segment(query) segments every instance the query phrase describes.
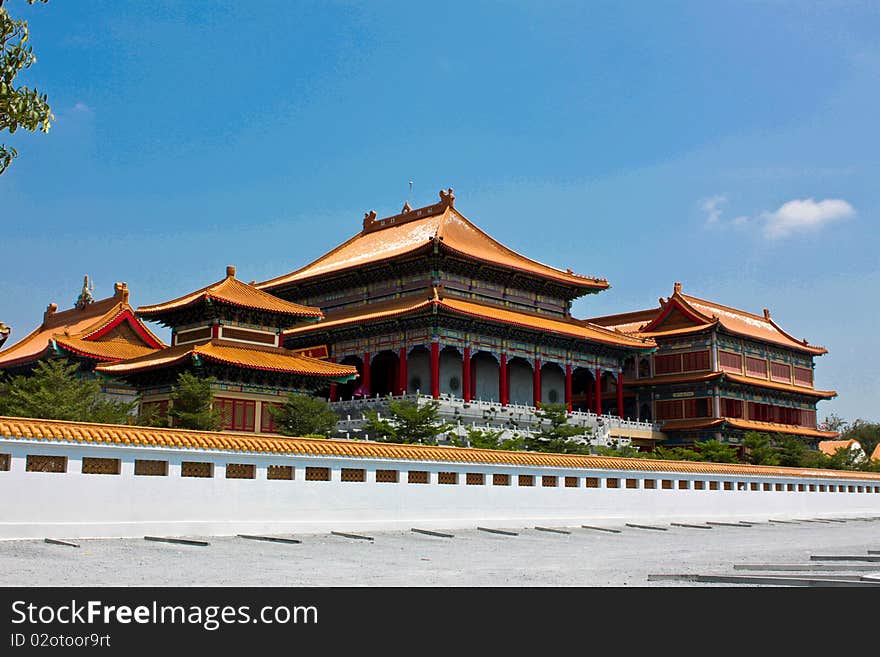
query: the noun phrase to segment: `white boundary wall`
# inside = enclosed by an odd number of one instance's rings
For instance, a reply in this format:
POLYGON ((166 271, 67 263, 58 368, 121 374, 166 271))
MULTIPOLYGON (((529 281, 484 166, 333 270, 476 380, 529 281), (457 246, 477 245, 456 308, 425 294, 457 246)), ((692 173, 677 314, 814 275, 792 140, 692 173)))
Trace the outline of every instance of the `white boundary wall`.
POLYGON ((517 527, 537 524, 571 526, 601 522, 793 518, 880 514, 880 480, 848 479, 843 471, 839 477, 805 478, 657 472, 332 457, 249 454, 206 450, 118 446, 0 438, 0 454, 11 454, 8 470, 0 470, 0 538, 87 537, 131 537, 149 535, 229 535, 239 533, 274 533, 423 528, 517 527), (27 455, 63 456, 67 458, 66 473, 26 472, 27 455), (120 473, 105 475, 81 473, 83 457, 121 459, 120 473), (134 476, 134 459, 168 460, 168 476, 134 476), (212 478, 181 477, 182 461, 212 462, 212 478), (254 464, 255 479, 226 479, 226 463, 254 464), (267 480, 268 465, 293 465, 294 480, 267 480), (305 467, 330 467, 331 481, 305 481, 305 467), (365 469, 365 482, 342 481, 341 468, 365 469), (398 470, 398 483, 377 483, 376 469, 398 470), (407 471, 428 471, 429 484, 408 483, 407 471), (441 484, 439 472, 458 472, 458 484, 441 484), (484 473, 484 485, 467 485, 466 473, 484 473), (510 474, 510 486, 493 485, 492 474, 510 474), (518 486, 518 475, 534 475, 534 486, 518 486), (543 476, 558 477, 556 488, 542 486, 543 476), (567 487, 564 477, 577 477, 578 487, 567 487), (599 479, 599 488, 587 487, 587 477, 599 479), (673 489, 663 489, 663 480, 671 480, 673 489), (637 488, 627 488, 627 480, 635 479, 637 488), (655 482, 656 488, 646 488, 648 480, 655 482), (607 487, 616 478, 620 487, 607 487), (734 490, 724 490, 725 481, 734 490))

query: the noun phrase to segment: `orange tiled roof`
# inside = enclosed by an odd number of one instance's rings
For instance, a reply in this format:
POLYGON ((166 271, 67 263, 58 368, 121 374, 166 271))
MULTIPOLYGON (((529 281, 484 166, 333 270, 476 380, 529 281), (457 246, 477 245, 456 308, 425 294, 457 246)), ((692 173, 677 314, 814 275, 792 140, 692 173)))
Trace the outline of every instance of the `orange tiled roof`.
POLYGON ((880 461, 880 443, 878 443, 878 444, 875 448, 870 458, 871 461, 880 461))
POLYGON ((286 349, 253 345, 244 346, 219 339, 214 339, 200 344, 175 346, 144 356, 97 367, 96 371, 108 374, 123 375, 180 364, 198 358, 208 361, 236 366, 242 368, 277 372, 295 375, 322 377, 344 380, 349 380, 357 376, 356 367, 328 362, 293 353, 286 349))
POLYGON ((768 422, 763 422, 727 417, 723 418, 701 418, 665 421, 661 427, 661 432, 704 429, 708 428, 719 427, 724 424, 737 429, 750 430, 765 432, 828 438, 835 437, 840 434, 799 426, 768 422))
POLYGON ((227 270, 226 278, 189 294, 164 303, 138 307, 138 314, 145 317, 157 317, 167 313, 210 300, 261 311, 311 319, 320 319, 324 316, 319 308, 306 306, 283 300, 265 292, 250 284, 243 283, 235 278, 235 268, 230 266, 227 270))
MULTIPOLYGON (((93 302, 83 307, 57 312, 55 304, 51 304, 44 315, 43 323, 20 341, 0 352, 0 368, 29 362, 38 359, 51 349, 53 339, 76 345, 81 341, 98 341, 104 334, 126 322, 132 329, 128 343, 134 348, 140 347, 155 350, 165 346, 137 317, 128 302, 129 291, 125 284, 116 284, 114 296, 93 302)), ((103 361, 102 353, 110 347, 95 347, 92 353, 84 354, 103 361)))
POLYGON ((824 347, 808 344, 805 340, 799 341, 784 331, 770 317, 769 310, 761 316, 682 293, 680 284, 676 283, 673 295, 665 300, 661 298, 659 308, 594 318, 586 320, 603 326, 631 334, 654 338, 697 333, 711 328, 719 324, 730 333, 768 342, 815 355, 828 353, 824 347), (662 322, 657 327, 652 326, 664 317, 665 313, 677 306, 694 321, 692 326, 678 327, 671 329, 662 329, 662 322))
POLYGON ((490 264, 553 280, 557 282, 591 290, 603 290, 610 286, 605 279, 578 275, 569 270, 561 270, 530 259, 504 246, 479 229, 454 208, 454 195, 441 191, 441 201, 433 205, 411 210, 406 206, 401 214, 377 220, 374 212, 367 216, 361 232, 315 261, 296 271, 258 284, 261 289, 270 290, 333 273, 340 272, 414 253, 433 245, 440 249, 490 264))
POLYGON ((630 386, 648 386, 703 382, 719 378, 723 378, 739 384, 750 385, 783 391, 796 393, 819 398, 832 398, 837 395, 836 391, 823 391, 808 387, 777 382, 766 379, 739 375, 724 371, 715 371, 713 372, 701 372, 680 374, 660 375, 648 378, 636 379, 625 379, 624 384, 630 386))
POLYGON ((625 335, 597 326, 575 321, 565 321, 545 316, 535 315, 506 308, 451 297, 441 298, 437 296, 431 299, 403 298, 374 306, 366 305, 320 323, 289 329, 284 332, 284 336, 295 336, 313 332, 319 332, 333 328, 422 312, 432 307, 450 312, 561 335, 617 346, 652 349, 656 346, 651 340, 625 335))
POLYGON ((774 433, 788 434, 824 438, 833 438, 839 435, 837 432, 830 432, 821 430, 778 423, 764 422, 734 418, 725 418, 726 423, 730 426, 740 429, 774 433))
POLYGON ((526 452, 344 440, 293 438, 278 436, 258 436, 229 433, 154 428, 9 417, 0 417, 0 438, 128 446, 229 451, 258 454, 277 454, 299 456, 344 457, 429 462, 595 469, 622 471, 662 472, 717 475, 742 475, 776 477, 810 477, 836 479, 880 480, 880 473, 714 463, 526 452))
POLYGON ((160 351, 154 348, 136 344, 120 339, 115 339, 103 341, 92 341, 64 336, 56 336, 53 340, 60 348, 78 355, 94 359, 103 362, 113 362, 152 354, 160 351))
POLYGON ((823 391, 808 387, 777 382, 725 372, 724 377, 738 383, 760 386, 773 389, 796 393, 828 399, 838 396, 836 391, 823 391))
POLYGON ((861 445, 855 439, 851 439, 847 440, 829 440, 818 442, 818 450, 829 456, 833 456, 838 449, 852 449, 853 445, 856 445, 858 449, 861 449, 861 445))

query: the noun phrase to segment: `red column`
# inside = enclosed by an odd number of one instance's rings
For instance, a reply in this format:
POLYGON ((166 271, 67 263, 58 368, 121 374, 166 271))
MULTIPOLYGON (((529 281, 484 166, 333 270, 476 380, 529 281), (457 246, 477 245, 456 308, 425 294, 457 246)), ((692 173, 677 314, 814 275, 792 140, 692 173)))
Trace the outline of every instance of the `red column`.
POLYGON ((617 379, 617 397, 618 417, 622 418, 624 417, 623 404, 623 375, 622 370, 619 369, 617 379))
POLYGON ((398 388, 395 392, 395 394, 406 394, 408 385, 407 350, 405 346, 402 346, 399 351, 399 363, 398 388))
POLYGON ((601 370, 598 368, 596 368, 595 373, 595 385, 596 407, 595 412, 600 415, 602 414, 602 401, 601 378, 601 370))
POLYGON ((476 381, 477 377, 476 368, 474 364, 470 358, 471 361, 469 365, 470 373, 470 389, 471 399, 474 399, 477 395, 477 383, 476 381))
MULTIPOLYGON (((332 382, 329 387, 330 402, 334 402, 338 401, 338 390, 336 382, 332 382)), ((334 357, 329 358, 329 362, 336 363, 336 358, 334 357)))
POLYGON ((470 351, 470 347, 464 347, 462 366, 462 375, 461 379, 462 383, 463 398, 466 402, 470 401, 472 397, 471 380, 471 372, 470 351))
POLYGON ((431 342, 431 393, 433 398, 435 399, 439 398, 439 342, 431 342))
POLYGON ((507 355, 502 353, 500 357, 499 378, 499 384, 500 402, 502 406, 506 406, 508 403, 508 383, 507 360, 507 355))
POLYGON ((533 406, 538 407, 542 399, 541 390, 541 364, 540 360, 536 358, 534 361, 533 384, 533 406))
POLYGON ((572 367, 569 362, 565 367, 565 388, 564 397, 568 412, 571 412, 573 407, 572 404, 572 367))
POLYGON ((370 397, 371 393, 370 362, 370 353, 365 351, 363 358, 362 377, 361 386, 366 397, 370 397))

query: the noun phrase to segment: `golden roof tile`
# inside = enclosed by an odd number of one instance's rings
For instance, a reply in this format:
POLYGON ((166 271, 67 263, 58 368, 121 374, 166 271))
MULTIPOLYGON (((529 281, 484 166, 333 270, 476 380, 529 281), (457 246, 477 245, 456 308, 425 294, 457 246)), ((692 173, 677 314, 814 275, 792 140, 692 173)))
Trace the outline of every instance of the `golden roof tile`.
POLYGON ((360 306, 331 317, 325 321, 307 326, 297 327, 284 331, 283 336, 296 336, 350 325, 379 320, 436 309, 496 322, 616 346, 648 349, 653 350, 656 345, 652 340, 625 335, 604 328, 574 320, 565 320, 518 311, 498 306, 450 297, 441 298, 436 295, 430 299, 419 299, 415 297, 402 298, 381 304, 360 306))
POLYGON ((561 270, 530 259, 503 245, 479 229, 454 208, 454 197, 450 191, 441 193, 441 201, 433 205, 415 209, 406 209, 401 214, 377 220, 374 213, 367 214, 362 231, 344 243, 299 270, 258 284, 259 288, 269 290, 391 259, 423 250, 435 245, 440 249, 493 265, 589 290, 603 290, 610 286, 605 279, 578 275, 569 270, 561 270))
POLYGON ((708 330, 718 325, 730 333, 771 343, 814 355, 821 355, 828 352, 823 346, 809 345, 806 340, 798 340, 787 333, 771 319, 769 310, 765 310, 761 316, 682 293, 680 284, 676 282, 672 297, 661 299, 658 308, 593 318, 587 321, 627 333, 653 338, 692 334, 708 330), (694 325, 664 329, 662 321, 667 313, 677 309, 691 319, 694 325))
POLYGON ((854 444, 861 447, 857 441, 853 439, 847 440, 832 440, 820 441, 817 446, 820 452, 832 457, 839 449, 851 449, 854 444))
MULTIPOLYGON (((77 341, 102 341, 109 334, 125 325, 132 330, 125 331, 125 337, 118 340, 128 342, 134 350, 140 347, 158 349, 165 346, 134 313, 128 302, 129 291, 125 283, 116 283, 113 297, 92 302, 82 307, 58 312, 56 304, 50 304, 45 312, 42 324, 21 340, 0 352, 0 368, 26 363, 35 360, 48 353, 52 346, 52 341, 57 339, 74 344, 81 344, 77 341)), ((102 354, 111 352, 112 348, 95 347, 90 354, 82 354, 103 361, 102 354)))
POLYGON ((205 360, 244 368, 296 375, 323 377, 334 379, 350 379, 357 376, 357 370, 353 366, 337 364, 293 353, 286 349, 253 345, 246 346, 216 338, 205 343, 175 346, 147 355, 97 367, 96 371, 107 374, 123 375, 171 366, 191 360, 197 357, 205 360))
POLYGON ((155 317, 208 301, 217 301, 232 305, 270 313, 313 319, 320 319, 324 317, 320 309, 283 300, 259 289, 254 285, 241 282, 235 278, 235 267, 229 266, 226 278, 191 293, 167 302, 139 307, 137 313, 144 317, 155 317))
POLYGON ((183 449, 204 449, 259 454, 281 454, 295 456, 323 456, 372 459, 391 459, 424 463, 490 464, 643 472, 660 472, 717 475, 739 475, 777 477, 810 477, 830 479, 852 479, 880 481, 880 473, 712 463, 528 452, 517 452, 469 448, 395 444, 345 440, 294 438, 273 435, 261 436, 241 434, 98 424, 10 417, 0 417, 0 436, 10 439, 81 442, 112 445, 141 444, 146 447, 175 447, 183 449))

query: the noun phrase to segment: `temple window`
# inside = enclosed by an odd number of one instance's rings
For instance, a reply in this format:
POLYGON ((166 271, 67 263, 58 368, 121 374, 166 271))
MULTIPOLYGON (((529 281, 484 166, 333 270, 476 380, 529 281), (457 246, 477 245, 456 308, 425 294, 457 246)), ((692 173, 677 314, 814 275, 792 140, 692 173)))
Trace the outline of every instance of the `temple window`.
POLYGON ((742 374, 742 358, 740 354, 721 350, 718 353, 719 370, 738 373, 742 374))
POLYGON ((10 454, 5 453, 0 455, 0 471, 10 471, 11 456, 10 454))
POLYGON ((67 457, 61 456, 37 455, 27 455, 26 460, 26 471, 33 472, 41 472, 64 473, 67 469, 67 457))
POLYGON ((438 484, 458 484, 458 474, 454 472, 438 472, 438 484))
POLYGON ((681 354, 671 354, 669 355, 658 355, 654 356, 654 370, 656 375, 659 375, 682 372, 681 358, 681 354))
POLYGON ((482 473, 466 473, 466 485, 484 485, 485 481, 485 475, 482 473))
POLYGON ((251 400, 247 400, 224 398, 214 398, 215 408, 219 408, 221 415, 221 430, 236 431, 253 432, 255 428, 255 416, 256 402, 251 400))
POLYGON ((521 487, 527 487, 534 486, 534 476, 530 475, 518 475, 518 485, 521 487))
POLYGON ((383 469, 377 469, 376 472, 376 483, 398 483, 399 479, 398 472, 397 470, 383 469))
POLYGON ((293 466, 283 465, 269 465, 267 469, 267 479, 272 480, 294 480, 294 470, 293 466))
POLYGON ((796 384, 807 386, 812 386, 813 382, 813 373, 812 369, 798 367, 794 367, 794 380, 796 384))
POLYGON ((554 487, 558 486, 558 478, 555 476, 542 476, 542 487, 554 487))
POLYGON ((688 352, 681 354, 682 362, 682 371, 700 371, 709 369, 709 351, 688 352))
POLYGON ((492 481, 492 485, 497 486, 510 486, 510 475, 506 474, 499 474, 495 473, 497 474, 493 474, 492 481))
POLYGON ((366 471, 362 469, 342 468, 341 473, 341 481, 346 482, 366 482, 366 471))
POLYGON ((567 476, 565 479, 565 487, 579 487, 579 477, 567 476))
POLYGON ((308 481, 330 481, 330 468, 326 467, 306 467, 306 472, 305 479, 308 481))
POLYGON ((748 356, 746 358, 746 374, 750 376, 763 378, 767 378, 767 360, 748 356))
POLYGON ((186 477, 209 478, 213 477, 213 464, 209 462, 191 462, 185 461, 181 463, 181 476, 186 477))
POLYGON ((413 484, 427 484, 429 480, 427 471, 408 471, 408 483, 413 484))
POLYGON ((168 476, 168 461, 162 460, 148 460, 136 459, 134 466, 134 475, 139 476, 168 476))
POLYGON ((228 463, 226 466, 226 479, 255 479, 255 464, 228 463))
POLYGON ((116 475, 120 474, 121 463, 120 459, 106 458, 84 457, 82 460, 82 474, 99 474, 116 475))

